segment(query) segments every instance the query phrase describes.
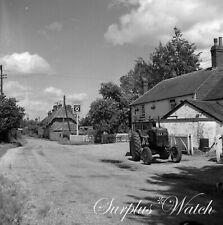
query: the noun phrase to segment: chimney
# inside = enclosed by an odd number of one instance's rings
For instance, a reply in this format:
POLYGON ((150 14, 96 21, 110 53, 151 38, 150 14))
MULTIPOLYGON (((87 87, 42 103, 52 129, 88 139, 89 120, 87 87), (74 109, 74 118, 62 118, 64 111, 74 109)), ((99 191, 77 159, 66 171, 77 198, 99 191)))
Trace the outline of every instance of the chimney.
POLYGON ((148 80, 147 79, 143 79, 143 94, 147 92, 148 90, 148 80))
POLYGON ((52 112, 50 110, 48 113, 48 116, 51 116, 52 114, 52 112))
POLYGON ((58 109, 62 108, 62 104, 60 104, 62 103, 58 104, 58 109))
POLYGON ((58 107, 59 106, 55 105, 53 107, 53 112, 57 111, 58 107))
POLYGON ((221 67, 223 67, 223 52, 222 37, 217 38, 219 39, 215 38, 214 39, 214 44, 211 48, 212 64, 212 68, 221 67))

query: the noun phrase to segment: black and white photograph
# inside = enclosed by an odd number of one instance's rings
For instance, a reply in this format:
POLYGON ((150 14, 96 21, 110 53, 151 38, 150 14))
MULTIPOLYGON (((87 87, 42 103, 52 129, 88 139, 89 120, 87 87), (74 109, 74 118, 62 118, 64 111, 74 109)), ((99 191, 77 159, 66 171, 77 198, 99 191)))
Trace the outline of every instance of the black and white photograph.
POLYGON ((223 2, 218 0, 0 0, 0 225, 223 225, 223 12, 223 2))

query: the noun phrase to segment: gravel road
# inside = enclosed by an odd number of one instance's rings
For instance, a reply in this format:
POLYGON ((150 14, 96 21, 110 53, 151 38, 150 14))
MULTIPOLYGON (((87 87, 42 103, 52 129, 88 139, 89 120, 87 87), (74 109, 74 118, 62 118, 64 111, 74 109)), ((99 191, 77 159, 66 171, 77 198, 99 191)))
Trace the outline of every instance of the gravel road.
POLYGON ((26 191, 28 200, 24 210, 24 225, 80 225, 143 224, 159 225, 163 224, 174 225, 187 220, 197 221, 206 225, 223 224, 223 193, 216 187, 216 183, 223 182, 223 165, 217 165, 213 157, 204 155, 188 156, 184 155, 181 163, 175 164, 168 160, 164 161, 155 159, 152 165, 148 166, 140 162, 134 162, 125 155, 128 150, 128 143, 121 143, 102 145, 61 145, 55 142, 38 139, 28 139, 27 144, 23 147, 11 149, 0 160, 0 169, 2 173, 20 184, 26 191))

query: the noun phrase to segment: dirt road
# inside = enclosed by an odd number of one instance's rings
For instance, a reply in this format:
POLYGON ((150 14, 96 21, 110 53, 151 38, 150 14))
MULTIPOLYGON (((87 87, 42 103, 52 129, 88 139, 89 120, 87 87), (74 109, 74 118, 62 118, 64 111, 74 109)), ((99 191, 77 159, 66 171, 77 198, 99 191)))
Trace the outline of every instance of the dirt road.
POLYGON ((156 225, 167 224, 177 224, 186 220, 193 220, 212 225, 217 224, 223 224, 223 194, 216 190, 215 186, 216 182, 223 181, 223 165, 217 165, 211 157, 201 156, 184 156, 181 164, 175 164, 170 161, 162 161, 156 160, 149 167, 140 162, 134 162, 124 155, 128 150, 128 143, 122 143, 103 145, 70 146, 39 139, 28 139, 27 145, 23 147, 9 150, 7 154, 0 160, 0 166, 1 172, 22 185, 27 191, 28 201, 24 211, 24 224, 57 225, 77 225, 146 224, 156 225))

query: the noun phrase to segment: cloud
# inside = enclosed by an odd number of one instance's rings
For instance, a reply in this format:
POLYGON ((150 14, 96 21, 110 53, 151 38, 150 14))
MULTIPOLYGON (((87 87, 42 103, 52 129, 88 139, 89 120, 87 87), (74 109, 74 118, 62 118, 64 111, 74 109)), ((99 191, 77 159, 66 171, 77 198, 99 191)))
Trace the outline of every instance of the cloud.
POLYGON ((46 29, 50 31, 57 32, 61 32, 63 27, 64 26, 60 23, 58 22, 54 22, 48 25, 46 25, 46 29))
POLYGON ((70 93, 65 94, 65 93, 64 91, 58 88, 51 86, 46 88, 45 88, 43 92, 48 95, 49 98, 52 98, 53 96, 57 98, 57 99, 60 98, 59 100, 61 100, 64 94, 67 96, 66 97, 66 99, 69 103, 82 102, 82 101, 87 99, 88 97, 87 93, 70 93))
POLYGON ((212 66, 211 59, 211 57, 210 48, 206 48, 208 49, 201 49, 200 53, 201 52, 202 52, 200 56, 201 60, 202 60, 200 64, 200 67, 203 68, 207 68, 212 66))
MULTIPOLYGON (((19 105, 25 108, 25 113, 30 116, 29 117, 33 119, 40 116, 42 118, 46 116, 48 111, 52 109, 53 105, 57 102, 61 102, 62 104, 64 92, 62 89, 51 86, 48 87, 42 90, 41 89, 33 88, 24 85, 17 81, 6 81, 4 84, 4 93, 5 93, 7 97, 15 97, 18 101, 18 105, 19 105)), ((72 93, 66 93, 66 104, 84 103, 84 99, 85 100, 89 99, 87 93, 74 93, 70 92, 72 93)))
POLYGON ((118 23, 114 23, 109 26, 106 33, 104 35, 105 39, 115 45, 134 44, 156 46, 159 41, 166 42, 170 37, 166 34, 170 34, 173 32, 173 28, 176 26, 182 30, 186 38, 193 42, 199 43, 200 47, 205 48, 208 44, 210 47, 210 41, 213 37, 222 34, 223 30, 223 15, 221 11, 223 4, 217 0, 212 1, 202 0, 159 0, 161 1, 153 0, 114 0, 112 5, 121 5, 127 8, 129 12, 121 16, 118 23))
POLYGON ((139 1, 137 0, 112 0, 110 4, 109 3, 108 8, 112 8, 116 6, 123 6, 128 7, 132 5, 137 5, 139 1))
POLYGON ((29 92, 30 89, 27 87, 23 85, 16 81, 6 81, 4 84, 4 93, 5 93, 11 97, 19 98, 24 96, 27 92, 29 92))
POLYGON ((31 89, 30 87, 22 85, 22 84, 17 81, 6 81, 4 85, 4 93, 5 93, 7 97, 14 97, 16 98, 18 102, 17 104, 20 106, 25 108, 25 113, 32 117, 33 118, 37 117, 40 115, 45 114, 42 112, 45 112, 47 108, 48 104, 49 105, 47 101, 43 100, 41 100, 41 98, 35 94, 34 89, 31 89))
POLYGON ((51 87, 48 87, 44 89, 44 93, 56 96, 57 97, 61 97, 63 95, 63 91, 60 89, 50 86, 51 87))
POLYGON ((87 93, 75 93, 71 94, 68 94, 67 96, 67 100, 73 103, 79 103, 87 99, 88 99, 88 97, 87 93))
POLYGON ((21 53, 14 53, 10 55, 6 55, 0 58, 0 62, 11 72, 26 74, 35 74, 33 73, 47 74, 52 72, 52 70, 48 62, 43 58, 37 54, 31 54, 28 52, 25 52, 21 53))
POLYGON ((32 118, 39 116, 40 111, 41 112, 45 112, 49 104, 48 102, 39 100, 32 100, 34 99, 30 100, 31 99, 27 96, 25 96, 25 98, 19 101, 18 102, 18 103, 20 106, 25 108, 26 115, 27 114, 32 116, 32 118))
POLYGON ((55 22, 52 23, 48 25, 46 25, 42 28, 37 31, 38 34, 43 35, 49 42, 52 38, 52 33, 54 36, 56 32, 58 33, 62 31, 63 27, 64 26, 60 23, 55 21, 55 22))

